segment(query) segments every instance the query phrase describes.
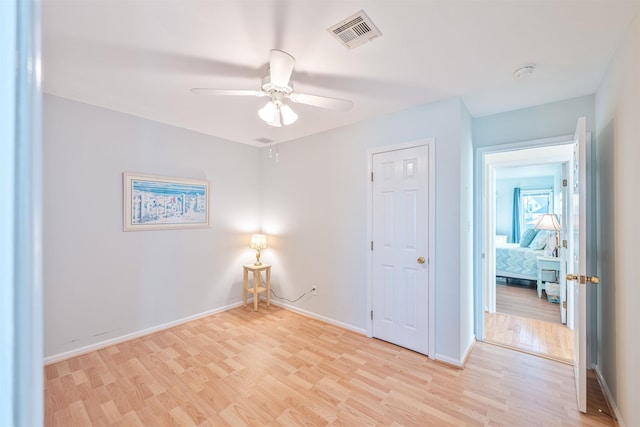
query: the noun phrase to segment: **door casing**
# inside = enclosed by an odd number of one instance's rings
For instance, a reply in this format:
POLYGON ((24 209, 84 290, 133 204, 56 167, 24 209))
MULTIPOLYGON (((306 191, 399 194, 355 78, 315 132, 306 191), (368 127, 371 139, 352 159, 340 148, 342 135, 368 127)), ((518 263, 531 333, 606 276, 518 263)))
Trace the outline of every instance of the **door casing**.
MULTIPOLYGON (((486 266, 488 261, 485 255, 492 244, 487 238, 488 234, 486 225, 488 216, 486 199, 488 170, 497 165, 487 165, 486 158, 488 154, 503 153, 512 151, 561 145, 569 145, 573 144, 574 134, 561 136, 514 143, 480 147, 474 150, 474 231, 474 319, 476 339, 482 341, 484 337, 484 310, 487 302, 485 296, 485 288, 488 272, 486 266)), ((587 258, 587 270, 591 266, 595 267, 594 256, 595 251, 589 249, 594 247, 595 239, 595 217, 593 213, 595 204, 591 202, 587 207, 587 223, 589 240, 587 242, 588 251, 587 258)), ((587 339, 589 344, 587 351, 587 366, 592 366, 596 357, 594 353, 596 348, 593 340, 588 337, 595 337, 595 318, 589 318, 586 325, 587 339)), ((591 133, 587 131, 587 194, 594 195, 593 186, 593 173, 591 155, 592 150, 591 133)), ((587 307, 591 308, 595 295, 588 291, 587 296, 587 307)), ((591 316, 596 315, 591 309, 591 316)), ((495 235, 495 223, 493 229, 495 235)))

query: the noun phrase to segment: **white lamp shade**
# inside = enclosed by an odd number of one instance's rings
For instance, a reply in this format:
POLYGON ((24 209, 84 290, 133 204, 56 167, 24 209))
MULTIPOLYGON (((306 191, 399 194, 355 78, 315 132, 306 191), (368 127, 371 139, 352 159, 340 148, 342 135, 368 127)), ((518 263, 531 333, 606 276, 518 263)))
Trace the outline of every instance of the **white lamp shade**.
POLYGON ((293 123, 298 119, 298 115, 287 105, 282 105, 282 107, 280 108, 284 125, 289 125, 293 123))
POLYGON ((267 239, 266 235, 262 234, 254 234, 251 236, 251 240, 250 247, 253 249, 263 249, 267 247, 267 239))
POLYGON ((267 122, 268 125, 276 127, 280 127, 282 126, 280 110, 279 108, 276 108, 273 119, 272 121, 267 122))
POLYGON ((539 230, 556 231, 560 231, 560 225, 557 218, 556 214, 542 214, 539 218, 534 228, 539 230))
POLYGON ((258 111, 258 113, 261 119, 268 123, 273 122, 276 115, 276 111, 277 109, 275 105, 272 101, 269 101, 263 108, 258 111))

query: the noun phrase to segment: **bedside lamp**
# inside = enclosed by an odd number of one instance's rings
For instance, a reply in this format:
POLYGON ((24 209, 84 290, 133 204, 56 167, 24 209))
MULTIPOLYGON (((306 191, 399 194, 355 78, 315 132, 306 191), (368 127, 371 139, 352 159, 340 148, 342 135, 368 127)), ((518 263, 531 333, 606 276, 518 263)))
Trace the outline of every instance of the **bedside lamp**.
MULTIPOLYGON (((538 230, 545 230, 547 233, 547 248, 551 247, 550 246, 549 241, 550 232, 552 231, 557 233, 560 229, 560 226, 556 214, 542 214, 538 220, 534 228, 538 230)), ((556 233, 556 242, 554 245, 553 249, 550 253, 552 256, 557 248, 558 237, 556 233)))
POLYGON ((251 241, 250 246, 252 249, 256 249, 256 261, 253 265, 259 266, 263 264, 260 262, 260 250, 267 247, 267 240, 266 235, 262 234, 253 234, 251 237, 251 241))

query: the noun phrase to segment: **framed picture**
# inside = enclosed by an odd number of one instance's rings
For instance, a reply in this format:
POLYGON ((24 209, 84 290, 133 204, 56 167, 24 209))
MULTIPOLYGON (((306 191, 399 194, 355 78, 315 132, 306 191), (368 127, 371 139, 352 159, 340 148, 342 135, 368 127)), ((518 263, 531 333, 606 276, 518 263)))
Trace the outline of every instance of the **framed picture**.
POLYGON ((124 210, 124 231, 190 228, 204 228, 209 227, 209 181, 136 174, 124 172, 123 176, 124 192, 124 210))

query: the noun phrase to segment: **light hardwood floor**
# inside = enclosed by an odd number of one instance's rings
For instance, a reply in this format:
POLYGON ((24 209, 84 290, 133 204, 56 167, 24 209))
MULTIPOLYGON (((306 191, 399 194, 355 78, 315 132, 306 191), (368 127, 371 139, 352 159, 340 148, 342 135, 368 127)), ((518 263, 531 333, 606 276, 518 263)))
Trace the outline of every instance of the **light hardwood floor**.
POLYGON ((561 324, 560 311, 560 304, 548 302, 546 295, 543 290, 542 298, 538 298, 536 288, 532 287, 515 285, 507 285, 498 283, 496 286, 496 311, 507 314, 561 324))
POLYGON ((496 288, 496 308, 498 312, 491 314, 485 312, 485 341, 549 358, 571 364, 573 360, 573 332, 559 321, 560 316, 559 305, 547 302, 543 292, 543 298, 538 298, 535 289, 518 286, 507 286, 498 284, 496 288))
POLYGON ((573 360, 573 332, 564 325, 557 323, 553 323, 501 313, 485 313, 485 341, 531 353, 570 364, 573 360))
POLYGON ((509 426, 600 426, 613 425, 611 419, 597 411, 605 406, 601 401, 590 401, 587 416, 576 411, 572 366, 483 343, 476 344, 463 370, 434 361, 414 352, 291 312, 282 308, 261 306, 257 313, 248 308, 237 308, 57 363, 45 367, 45 425, 50 426, 166 426, 278 426, 321 425, 452 426, 474 425, 509 426))

